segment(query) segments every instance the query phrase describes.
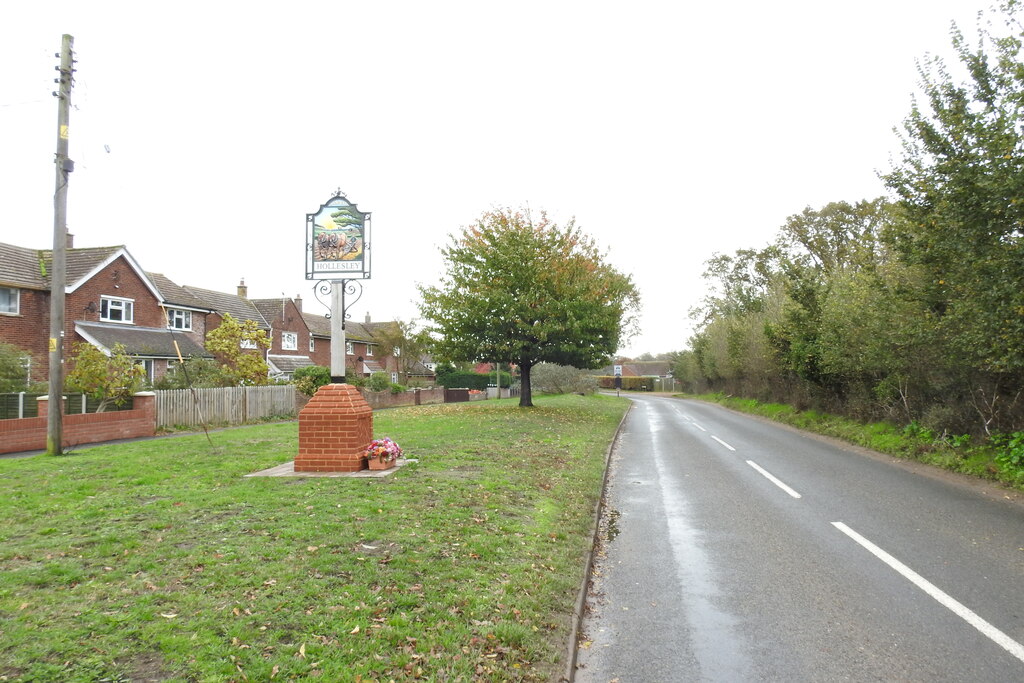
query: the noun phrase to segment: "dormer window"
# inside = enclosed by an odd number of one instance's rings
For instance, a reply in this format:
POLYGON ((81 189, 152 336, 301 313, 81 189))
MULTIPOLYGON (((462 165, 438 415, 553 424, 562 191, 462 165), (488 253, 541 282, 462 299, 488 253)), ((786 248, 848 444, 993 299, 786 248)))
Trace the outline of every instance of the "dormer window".
POLYGON ((133 318, 134 300, 115 297, 102 296, 100 306, 100 320, 106 322, 133 323, 133 318))

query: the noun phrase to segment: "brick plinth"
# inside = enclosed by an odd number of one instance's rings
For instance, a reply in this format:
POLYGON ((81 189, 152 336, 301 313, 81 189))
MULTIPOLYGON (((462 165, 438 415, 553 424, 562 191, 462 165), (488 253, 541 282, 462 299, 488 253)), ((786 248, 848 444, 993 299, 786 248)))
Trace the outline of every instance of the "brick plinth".
POLYGON ((347 384, 330 384, 321 387, 299 413, 299 451, 293 467, 296 472, 351 472, 365 469, 365 452, 372 439, 372 409, 356 388, 347 384))

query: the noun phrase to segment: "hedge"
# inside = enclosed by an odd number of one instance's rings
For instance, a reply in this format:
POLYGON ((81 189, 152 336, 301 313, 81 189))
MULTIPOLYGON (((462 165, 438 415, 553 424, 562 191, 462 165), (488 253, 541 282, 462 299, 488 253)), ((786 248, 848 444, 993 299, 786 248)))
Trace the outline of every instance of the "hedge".
MULTIPOLYGON (((622 383, 621 388, 625 390, 642 391, 654 391, 655 377, 621 377, 622 383)), ((614 389, 616 376, 598 376, 597 379, 601 388, 606 389, 614 389)))

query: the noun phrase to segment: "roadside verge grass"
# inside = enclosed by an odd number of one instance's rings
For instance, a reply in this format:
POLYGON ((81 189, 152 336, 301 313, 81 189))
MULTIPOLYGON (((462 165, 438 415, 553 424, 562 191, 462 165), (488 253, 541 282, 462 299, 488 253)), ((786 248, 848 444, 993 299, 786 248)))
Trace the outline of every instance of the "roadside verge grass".
POLYGON ((740 412, 757 415, 811 432, 834 437, 886 454, 918 461, 959 473, 996 481, 1018 489, 1024 489, 1024 469, 1008 468, 999 463, 999 450, 991 444, 972 444, 970 438, 965 436, 938 436, 914 423, 902 428, 889 422, 865 423, 839 416, 810 410, 800 411, 791 406, 716 394, 678 396, 717 403, 740 412))
POLYGON ((212 448, 202 434, 93 448, 66 456, 0 461, 0 681, 261 681, 318 678, 325 680, 553 680, 560 674, 577 589, 581 582, 595 502, 600 497, 605 452, 628 403, 606 396, 540 397, 534 409, 521 410, 511 400, 387 410, 374 415, 374 435, 397 439, 413 462, 387 478, 242 478, 247 474, 295 459, 297 423, 269 424, 214 433, 212 448))

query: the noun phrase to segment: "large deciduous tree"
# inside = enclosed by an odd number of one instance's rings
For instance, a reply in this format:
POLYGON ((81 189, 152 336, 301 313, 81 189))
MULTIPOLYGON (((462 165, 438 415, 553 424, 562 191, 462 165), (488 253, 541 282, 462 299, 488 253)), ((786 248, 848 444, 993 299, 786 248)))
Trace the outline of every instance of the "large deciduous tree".
POLYGON ((422 316, 431 323, 431 331, 438 336, 434 352, 450 361, 507 362, 519 366, 522 386, 519 406, 532 406, 530 371, 537 363, 546 362, 585 368, 601 367, 614 354, 635 323, 634 316, 639 307, 639 294, 630 276, 619 273, 573 221, 560 228, 543 214, 536 223, 519 211, 504 209, 486 212, 472 225, 467 227, 442 250, 447 266, 438 286, 420 286, 422 316))
POLYGON ((899 194, 907 220, 889 236, 905 260, 922 268, 926 279, 922 295, 957 361, 992 373, 1021 376, 1024 371, 1024 224, 1024 64, 1021 59, 1023 31, 1017 20, 1018 4, 1011 1, 1004 6, 1010 34, 1000 38, 987 28, 980 28, 978 44, 972 47, 957 28, 953 30, 953 46, 969 78, 958 84, 939 57, 927 59, 919 68, 926 106, 915 103, 903 127, 903 156, 884 180, 899 194))

